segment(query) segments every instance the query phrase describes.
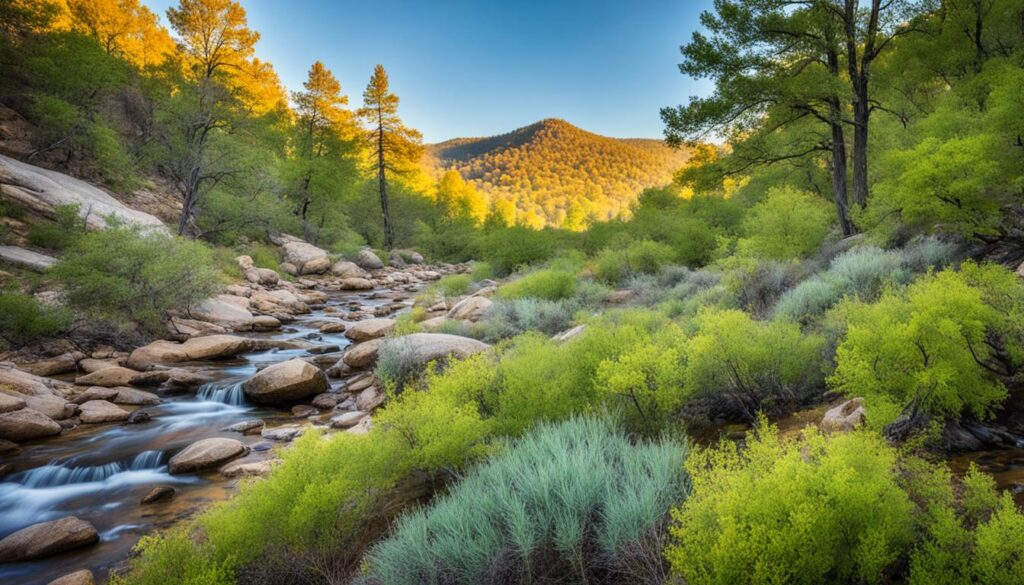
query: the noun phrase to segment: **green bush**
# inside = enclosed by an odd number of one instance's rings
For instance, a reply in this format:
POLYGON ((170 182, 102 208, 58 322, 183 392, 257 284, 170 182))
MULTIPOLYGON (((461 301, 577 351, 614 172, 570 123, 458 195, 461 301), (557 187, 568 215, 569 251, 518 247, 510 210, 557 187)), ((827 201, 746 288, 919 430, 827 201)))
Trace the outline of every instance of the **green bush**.
POLYGON ((497 275, 506 275, 520 268, 541 262, 551 257, 555 250, 555 236, 549 231, 539 231, 520 226, 505 228, 494 228, 487 234, 483 240, 481 248, 482 259, 490 264, 497 275))
POLYGON ((446 298, 451 298, 467 294, 469 288, 473 281, 471 276, 467 274, 448 275, 443 277, 433 284, 431 288, 446 298))
POLYGON ((478 282, 483 280, 492 278, 495 275, 492 267, 488 262, 472 262, 470 277, 473 282, 478 282))
POLYGON ((122 331, 135 327, 144 331, 157 331, 167 311, 186 308, 211 296, 219 288, 210 250, 197 242, 156 233, 143 234, 132 228, 115 228, 88 233, 77 239, 51 273, 66 289, 70 306, 89 316, 122 331))
POLYGON ((661 268, 671 262, 673 257, 673 250, 667 245, 647 240, 640 240, 629 245, 624 249, 611 247, 604 250, 597 256, 595 270, 598 279, 611 285, 619 285, 629 276, 640 274, 650 274, 658 272, 661 268))
POLYGON ((818 250, 832 226, 834 214, 825 200, 812 194, 786 187, 771 189, 764 199, 751 208, 743 223, 744 238, 738 243, 738 253, 744 256, 766 259, 784 260, 806 256, 818 250))
POLYGON ((44 306, 31 296, 14 293, 0 293, 0 337, 15 345, 25 345, 46 337, 56 335, 71 325, 71 316, 66 309, 44 306))
MULTIPOLYGON (((991 414, 1007 395, 1004 385, 985 365, 994 358, 996 349, 989 345, 987 333, 1003 327, 1011 332, 1024 330, 1024 320, 1008 323, 1002 314, 986 302, 983 290, 970 284, 962 273, 947 270, 918 279, 904 291, 889 291, 873 304, 849 300, 835 309, 847 323, 847 333, 837 349, 835 372, 829 380, 832 387, 851 395, 864 396, 872 413, 871 424, 882 425, 890 423, 903 411, 915 414, 955 417, 968 412, 979 418, 991 414)), ((1021 285, 1014 282, 1013 287, 1019 291, 1021 285)))
POLYGON ((500 287, 495 295, 500 299, 512 299, 533 298, 554 301, 563 300, 571 297, 575 293, 578 281, 573 273, 551 269, 543 269, 522 276, 500 287))
POLYGON ((511 445, 508 451, 471 470, 445 497, 434 501, 430 507, 404 516, 391 537, 375 546, 368 555, 366 583, 394 585, 445 582, 449 580, 466 583, 505 583, 509 573, 521 575, 517 581, 588 582, 600 577, 611 582, 661 583, 659 552, 656 542, 669 508, 688 494, 688 481, 680 471, 687 447, 674 441, 634 444, 621 432, 601 420, 575 418, 556 425, 542 425, 511 445))
POLYGON ((553 335, 566 330, 572 326, 574 315, 580 305, 570 300, 552 301, 534 298, 522 298, 520 299, 496 300, 480 323, 480 333, 483 340, 493 343, 529 331, 538 331, 549 335, 553 335))
POLYGON ((27 236, 30 243, 40 247, 55 250, 64 250, 86 231, 85 220, 79 216, 80 207, 76 204, 60 205, 54 208, 55 216, 54 220, 33 224, 29 229, 27 236))
POLYGON ((911 500, 895 480, 896 452, 879 436, 865 432, 838 434, 826 437, 810 429, 792 446, 780 440, 774 428, 763 422, 742 452, 732 443, 691 454, 685 465, 693 481, 693 495, 673 512, 672 543, 665 552, 674 573, 691 585, 745 583, 877 583, 912 544, 914 523, 911 500))

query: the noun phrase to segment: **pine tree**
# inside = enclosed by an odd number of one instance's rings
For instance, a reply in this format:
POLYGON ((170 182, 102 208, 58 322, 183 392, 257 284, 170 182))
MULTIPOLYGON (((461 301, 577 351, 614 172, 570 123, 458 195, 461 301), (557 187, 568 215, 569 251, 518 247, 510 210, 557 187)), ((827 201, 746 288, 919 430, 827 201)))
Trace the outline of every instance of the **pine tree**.
POLYGON ((401 175, 410 173, 423 154, 422 137, 418 131, 404 126, 397 113, 399 97, 390 91, 388 77, 382 65, 378 64, 363 95, 364 106, 358 111, 358 115, 370 126, 369 137, 373 150, 373 159, 371 165, 377 176, 380 200, 384 223, 385 247, 389 249, 394 245, 394 233, 388 204, 387 181, 387 171, 401 175))

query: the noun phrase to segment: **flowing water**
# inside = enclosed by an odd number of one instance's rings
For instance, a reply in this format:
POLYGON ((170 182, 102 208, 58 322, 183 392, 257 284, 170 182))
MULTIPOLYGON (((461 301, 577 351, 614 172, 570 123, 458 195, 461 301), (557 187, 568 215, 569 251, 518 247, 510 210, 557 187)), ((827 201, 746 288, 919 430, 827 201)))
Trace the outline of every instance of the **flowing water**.
MULTIPOLYGON (((141 407, 153 417, 150 422, 131 425, 110 424, 82 425, 55 438, 24 444, 18 456, 5 456, 3 462, 11 464, 14 470, 0 479, 0 538, 34 523, 74 515, 93 523, 101 535, 98 545, 35 561, 0 565, 0 583, 36 585, 83 568, 92 569, 101 583, 112 566, 124 560, 140 537, 155 528, 166 527, 201 510, 207 504, 226 498, 240 481, 224 479, 215 470, 193 475, 169 475, 166 463, 175 452, 200 439, 218 436, 236 438, 253 448, 244 460, 256 461, 272 457, 274 450, 283 447, 258 436, 227 432, 221 429, 246 419, 259 418, 266 422, 266 428, 308 421, 296 419, 289 410, 255 406, 247 402, 240 384, 263 366, 310 354, 304 350, 272 350, 241 355, 231 360, 191 363, 191 367, 214 376, 216 380, 199 388, 195 395, 163 396, 159 405, 141 407), (171 499, 140 506, 140 500, 156 485, 170 485, 177 491, 171 499)), ((275 332, 250 335, 278 339, 311 338, 315 344, 346 346, 350 342, 341 334, 322 334, 308 323, 320 319, 341 317, 341 313, 326 314, 318 309, 275 332)), ((331 293, 327 306, 346 305, 355 302, 368 308, 394 301, 376 293, 331 293)))

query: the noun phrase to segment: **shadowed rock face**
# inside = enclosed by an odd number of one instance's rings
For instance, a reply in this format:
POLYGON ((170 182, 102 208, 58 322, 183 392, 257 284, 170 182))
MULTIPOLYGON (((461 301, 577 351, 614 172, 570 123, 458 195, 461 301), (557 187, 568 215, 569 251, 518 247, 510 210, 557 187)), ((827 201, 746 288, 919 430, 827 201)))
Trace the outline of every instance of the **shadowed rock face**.
POLYGON ((53 266, 57 262, 56 258, 14 246, 0 246, 0 260, 38 272, 43 272, 53 266))
POLYGON ((52 521, 40 523, 27 527, 12 534, 0 541, 0 562, 22 561, 45 557, 93 544, 100 538, 92 524, 73 516, 52 521))
POLYGON ((163 222, 154 216, 128 207, 107 193, 92 185, 59 172, 41 168, 0 155, 0 189, 6 197, 13 199, 38 212, 51 215, 56 207, 62 205, 78 205, 80 214, 91 229, 108 228, 107 217, 113 217, 123 222, 166 232, 163 222))

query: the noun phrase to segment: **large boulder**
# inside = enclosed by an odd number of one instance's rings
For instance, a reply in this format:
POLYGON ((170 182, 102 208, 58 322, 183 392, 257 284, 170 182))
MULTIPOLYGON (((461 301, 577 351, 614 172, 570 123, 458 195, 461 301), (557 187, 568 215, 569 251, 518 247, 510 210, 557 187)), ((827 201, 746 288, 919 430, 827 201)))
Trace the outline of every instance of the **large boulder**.
POLYGON ((57 262, 56 258, 19 247, 13 246, 0 246, 0 261, 36 272, 44 272, 53 266, 57 262))
POLYGON ((369 290, 374 288, 373 282, 365 278, 350 277, 348 278, 343 278, 338 285, 341 290, 369 290))
POLYGON ((220 295, 216 297, 208 299, 189 309, 189 315, 195 319, 212 323, 231 329, 241 330, 251 328, 253 323, 254 316, 248 309, 248 298, 229 295, 220 295))
POLYGON ((52 419, 56 420, 65 419, 68 415, 66 410, 67 400, 55 394, 51 394, 29 395, 21 394, 16 396, 20 398, 24 401, 27 408, 37 411, 52 419))
POLYGON ((81 411, 80 418, 82 423, 93 424, 112 422, 120 422, 126 420, 131 414, 127 411, 106 400, 89 400, 80 405, 81 411))
POLYGON ((139 370, 146 370, 157 364, 177 363, 191 361, 229 358, 253 349, 254 345, 251 339, 229 335, 212 335, 188 339, 183 344, 163 340, 159 340, 137 349, 132 352, 127 361, 127 367, 139 370))
POLYGON ((470 338, 455 335, 436 333, 414 333, 401 337, 387 340, 384 346, 387 351, 396 351, 400 353, 404 362, 411 365, 422 366, 432 361, 445 359, 450 357, 463 358, 488 350, 491 346, 486 343, 470 338))
POLYGON ((290 264, 294 266, 298 275, 313 274, 321 274, 328 271, 331 267, 331 263, 328 253, 324 250, 297 238, 293 238, 284 242, 281 247, 284 263, 290 264))
POLYGON ((348 278, 366 278, 370 275, 355 263, 343 260, 335 263, 331 268, 330 273, 343 279, 348 278))
POLYGON ((67 352, 63 354, 50 358, 19 365, 19 369, 28 373, 39 376, 51 376, 75 371, 77 364, 81 358, 84 358, 84 354, 67 352))
POLYGON ((68 574, 49 582, 47 585, 94 585, 95 581, 92 571, 85 569, 84 569, 68 574))
POLYGON ((346 330, 345 335, 349 338, 357 342, 370 340, 383 337, 394 330, 396 320, 388 318, 376 318, 360 321, 354 324, 346 330))
POLYGON ((27 407, 23 395, 17 395, 0 392, 0 414, 15 411, 27 407))
POLYGON ((46 557, 93 544, 99 540, 99 534, 92 524, 73 516, 69 516, 60 519, 36 524, 22 529, 0 540, 0 562, 12 562, 23 561, 46 557))
POLYGON ((294 359, 272 365, 257 373, 243 383, 243 391, 254 402, 261 404, 276 404, 298 400, 321 393, 330 388, 327 378, 322 370, 302 359, 294 359))
POLYGON ((349 349, 343 356, 341 361, 348 366, 352 368, 364 368, 372 366, 376 361, 381 347, 385 341, 384 339, 376 339, 360 343, 349 349))
POLYGON ((853 430, 864 423, 866 418, 866 413, 863 403, 863 398, 857 397, 844 402, 826 412, 821 422, 821 429, 828 432, 843 432, 853 430))
POLYGON ((234 439, 215 437, 200 440, 190 445, 170 459, 168 464, 170 474, 176 474, 189 473, 220 466, 230 460, 238 457, 246 453, 249 449, 242 443, 234 439))
POLYGON ((455 304, 448 312, 448 317, 452 319, 474 321, 480 320, 493 304, 491 300, 482 296, 472 296, 464 299, 455 304))
POLYGON ((51 418, 40 412, 30 408, 23 408, 10 412, 0 414, 0 439, 16 442, 23 442, 43 437, 55 435, 61 433, 61 426, 51 418))
POLYGON ((41 214, 54 216, 56 207, 63 205, 78 205, 80 215, 90 229, 100 229, 108 227, 108 218, 124 224, 129 224, 160 231, 167 231, 163 222, 155 216, 130 208, 97 187, 58 172, 41 168, 0 155, 0 190, 6 198, 13 199, 41 214))
POLYGON ((131 384, 133 378, 140 373, 137 370, 116 366, 101 369, 91 373, 76 378, 75 383, 79 385, 88 386, 117 387, 131 384))
POLYGON ((356 260, 356 264, 365 269, 372 270, 382 269, 384 265, 381 259, 370 249, 364 248, 359 253, 356 260))

